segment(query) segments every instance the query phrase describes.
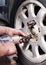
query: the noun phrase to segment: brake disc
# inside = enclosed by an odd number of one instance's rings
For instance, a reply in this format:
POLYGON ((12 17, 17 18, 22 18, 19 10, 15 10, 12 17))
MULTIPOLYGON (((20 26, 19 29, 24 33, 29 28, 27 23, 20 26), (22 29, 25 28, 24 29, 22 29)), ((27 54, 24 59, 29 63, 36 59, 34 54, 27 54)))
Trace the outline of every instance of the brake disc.
MULTIPOLYGON (((14 24, 16 29, 19 29, 22 30, 23 32, 29 35, 31 33, 32 35, 33 35, 34 38, 33 39, 30 39, 30 41, 26 44, 23 43, 18 46, 21 48, 21 51, 25 58, 28 59, 30 62, 33 62, 33 63, 40 63, 40 62, 43 62, 44 60, 46 60, 46 41, 45 41, 45 37, 44 36, 46 36, 46 25, 44 25, 44 19, 46 18, 46 8, 40 2, 37 1, 34 1, 34 0, 31 1, 26 1, 22 3, 22 5, 20 5, 20 7, 19 7, 15 17, 15 22, 14 24), (27 23, 29 23, 30 22, 31 23, 32 21, 35 21, 37 23, 33 26, 33 32, 35 32, 36 35, 38 36, 38 40, 36 40, 36 37, 34 36, 34 34, 32 34, 32 29, 31 29, 31 26, 29 30, 29 27, 28 27, 27 23), (44 53, 41 52, 40 50, 42 50, 44 53), (35 10, 38 9, 38 11, 35 10), (36 12, 38 12, 36 13, 36 12), (38 7, 38 8, 37 8, 38 7), (35 8, 36 8, 36 9, 35 8), (39 9, 38 8, 39 8, 39 9), (36 11, 36 12, 35 12, 36 11)), ((46 20, 45 20, 46 21, 46 20)), ((32 25, 32 24, 31 24, 32 25)), ((21 60, 22 60, 22 59, 21 60)))

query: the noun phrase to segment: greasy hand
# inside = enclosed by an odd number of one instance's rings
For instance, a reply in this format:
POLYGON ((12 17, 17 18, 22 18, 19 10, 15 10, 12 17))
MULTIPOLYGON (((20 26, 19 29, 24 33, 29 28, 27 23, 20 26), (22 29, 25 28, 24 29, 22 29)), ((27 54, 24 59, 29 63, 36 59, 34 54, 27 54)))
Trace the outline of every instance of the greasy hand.
MULTIPOLYGON (((13 42, 10 41, 6 43, 0 43, 0 56, 2 56, 12 54, 17 53, 17 52, 16 48, 13 42)), ((27 35, 21 31, 19 30, 7 27, 1 26, 1 28, 0 32, 1 30, 0 35, 5 34, 12 36, 15 35, 21 35, 25 37, 27 37, 27 35), (2 32, 2 33, 1 34, 1 32, 2 32)))

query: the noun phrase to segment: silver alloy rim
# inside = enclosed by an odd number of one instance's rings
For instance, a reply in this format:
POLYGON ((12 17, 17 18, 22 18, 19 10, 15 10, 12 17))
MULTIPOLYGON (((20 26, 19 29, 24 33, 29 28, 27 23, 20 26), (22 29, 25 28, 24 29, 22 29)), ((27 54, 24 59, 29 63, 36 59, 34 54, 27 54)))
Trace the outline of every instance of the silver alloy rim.
POLYGON ((36 1, 24 1, 26 2, 22 3, 23 4, 19 6, 21 7, 19 7, 15 17, 15 21, 14 25, 15 23, 15 28, 18 29, 22 30, 24 32, 29 35, 31 32, 28 27, 27 24, 28 22, 34 20, 36 23, 36 27, 35 25, 36 31, 35 30, 36 34, 38 29, 37 28, 37 27, 40 28, 40 32, 38 34, 38 41, 35 41, 35 39, 32 39, 28 42, 30 43, 25 44, 23 43, 19 45, 22 51, 22 52, 26 58, 27 59, 32 62, 35 63, 39 63, 45 60, 46 60, 46 42, 44 38, 44 35, 46 35, 46 26, 43 25, 43 20, 46 14, 46 9, 40 2, 36 1), (40 8, 37 14, 38 15, 35 15, 34 8, 35 6, 39 6, 40 8), (39 45, 40 47, 44 52, 45 53, 40 55, 39 48, 38 50, 39 45), (26 16, 25 12, 27 11, 28 9, 28 16, 26 16), (33 50, 29 50, 30 45, 32 48, 31 49, 33 50), (23 21, 23 25, 22 27, 22 23, 23 21), (24 47, 24 48, 23 49, 23 47, 24 47))

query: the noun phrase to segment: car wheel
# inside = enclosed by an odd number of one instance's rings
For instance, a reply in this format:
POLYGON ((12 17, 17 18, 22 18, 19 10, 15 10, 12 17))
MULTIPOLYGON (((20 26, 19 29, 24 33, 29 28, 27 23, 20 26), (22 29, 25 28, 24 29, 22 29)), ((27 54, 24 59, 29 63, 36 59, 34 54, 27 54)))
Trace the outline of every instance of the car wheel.
POLYGON ((18 9, 15 17, 15 21, 14 21, 15 23, 14 23, 14 26, 16 29, 19 29, 22 30, 24 33, 26 33, 27 35, 30 35, 31 34, 33 38, 30 39, 30 41, 27 44, 22 43, 22 44, 19 44, 19 46, 18 47, 20 48, 18 49, 19 50, 18 52, 19 52, 19 58, 23 65, 46 65, 45 61, 46 62, 45 60, 46 60, 46 24, 45 21, 46 21, 46 8, 41 3, 35 0, 28 0, 22 3, 18 9), (33 25, 31 23, 36 23, 33 25), (33 26, 31 27, 31 25, 33 26), (34 27, 32 28, 32 27, 34 27))

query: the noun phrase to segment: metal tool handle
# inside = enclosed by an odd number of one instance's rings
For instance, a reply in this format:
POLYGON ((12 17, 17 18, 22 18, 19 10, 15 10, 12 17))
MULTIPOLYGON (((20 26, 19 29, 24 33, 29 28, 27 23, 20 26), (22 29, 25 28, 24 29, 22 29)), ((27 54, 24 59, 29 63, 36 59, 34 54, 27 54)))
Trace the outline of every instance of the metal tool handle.
POLYGON ((31 33, 30 36, 29 34, 27 38, 26 38, 22 36, 17 35, 10 37, 12 36, 5 35, 0 37, 0 43, 10 41, 12 41, 16 44, 20 43, 20 40, 23 40, 21 41, 25 40, 25 43, 30 42, 28 41, 32 38, 31 33))
POLYGON ((15 44, 19 43, 19 42, 22 38, 22 36, 20 36, 16 35, 12 37, 7 35, 3 35, 5 36, 1 36, 0 39, 0 43, 6 42, 9 41, 14 41, 15 43, 15 44))

